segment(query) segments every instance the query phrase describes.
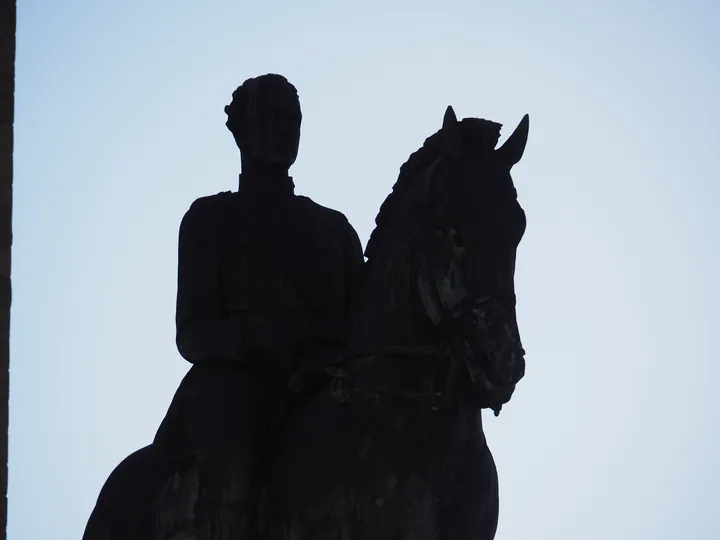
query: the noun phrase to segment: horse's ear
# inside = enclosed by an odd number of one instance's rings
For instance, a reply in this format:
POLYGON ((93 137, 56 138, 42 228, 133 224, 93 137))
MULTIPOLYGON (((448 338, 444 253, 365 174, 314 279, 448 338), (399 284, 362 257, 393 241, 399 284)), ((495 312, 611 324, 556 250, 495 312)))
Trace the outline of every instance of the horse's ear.
POLYGON ((528 137, 529 131, 529 116, 527 113, 522 119, 518 126, 512 134, 502 146, 496 150, 496 154, 499 156, 500 160, 506 164, 510 168, 520 161, 524 152, 528 137))
POLYGON ((452 106, 448 106, 445 113, 443 121, 442 134, 445 150, 450 154, 456 153, 460 147, 461 143, 460 125, 458 121, 452 106))

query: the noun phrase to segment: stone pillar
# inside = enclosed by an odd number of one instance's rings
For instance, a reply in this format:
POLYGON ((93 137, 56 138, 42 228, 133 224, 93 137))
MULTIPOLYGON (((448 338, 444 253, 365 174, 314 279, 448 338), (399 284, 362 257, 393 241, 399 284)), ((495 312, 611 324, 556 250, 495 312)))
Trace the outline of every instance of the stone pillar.
POLYGON ((14 88, 15 37, 16 33, 16 0, 0 0, 0 438, 0 451, 2 463, 0 467, 0 484, 3 494, 0 500, 0 540, 6 540, 7 517, 8 439, 9 360, 9 348, 11 285, 12 202, 13 152, 14 88))

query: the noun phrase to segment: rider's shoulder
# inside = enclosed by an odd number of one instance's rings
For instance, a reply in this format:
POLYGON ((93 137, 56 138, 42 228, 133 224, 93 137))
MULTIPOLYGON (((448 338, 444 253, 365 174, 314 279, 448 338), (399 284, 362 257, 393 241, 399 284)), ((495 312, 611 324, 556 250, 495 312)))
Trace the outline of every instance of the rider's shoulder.
POLYGON ((300 205, 302 206, 307 210, 321 217, 331 223, 338 225, 343 225, 348 223, 346 216, 341 212, 322 205, 318 203, 306 196, 298 196, 297 199, 300 205))
POLYGON ((225 191, 212 195, 204 196, 197 199, 191 204, 187 213, 198 213, 213 212, 228 205, 232 199, 232 191, 225 191))
POLYGON ((204 220, 211 217, 217 217, 219 213, 232 201, 232 191, 225 191, 213 195, 205 196, 199 198, 194 201, 186 212, 183 218, 183 223, 192 222, 198 220, 204 220))

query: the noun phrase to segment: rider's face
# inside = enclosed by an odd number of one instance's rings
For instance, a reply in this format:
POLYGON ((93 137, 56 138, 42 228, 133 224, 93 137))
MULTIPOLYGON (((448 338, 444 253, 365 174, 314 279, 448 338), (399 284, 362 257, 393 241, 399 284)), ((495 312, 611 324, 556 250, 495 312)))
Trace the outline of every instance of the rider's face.
POLYGON ((263 164, 288 168, 295 162, 298 153, 301 121, 301 113, 299 103, 295 92, 286 85, 276 84, 267 84, 260 88, 254 101, 255 110, 249 112, 251 120, 248 124, 243 143, 244 148, 254 159, 263 164))

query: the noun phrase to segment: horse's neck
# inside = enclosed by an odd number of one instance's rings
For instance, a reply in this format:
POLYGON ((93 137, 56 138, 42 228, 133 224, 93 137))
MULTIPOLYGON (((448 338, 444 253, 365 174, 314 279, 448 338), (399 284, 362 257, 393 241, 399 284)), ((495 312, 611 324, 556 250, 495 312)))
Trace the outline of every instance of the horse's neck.
MULTIPOLYGON (((360 374, 367 381, 379 381, 381 386, 398 389, 413 389, 412 382, 427 375, 426 368, 433 360, 427 353, 427 348, 437 345, 440 337, 422 307, 412 273, 412 267, 388 269, 375 269, 367 281, 362 299, 353 317, 348 350, 351 359, 344 366, 351 371, 360 374)), ((482 438, 482 422, 479 409, 473 405, 461 405, 450 415, 455 419, 450 421, 445 413, 441 421, 451 424, 473 439, 482 438)), ((407 401, 405 412, 411 410, 414 415, 426 415, 425 409, 413 401, 407 401)), ((391 417, 387 416, 386 421, 390 421, 391 417)), ((387 415, 387 411, 383 409, 383 414, 387 415)))
POLYGON ((349 350, 361 352, 376 352, 387 347, 415 347, 427 344, 429 337, 424 319, 419 311, 419 303, 416 297, 412 269, 408 264, 391 269, 388 273, 376 267, 368 278, 362 299, 354 315, 349 340, 349 350))

